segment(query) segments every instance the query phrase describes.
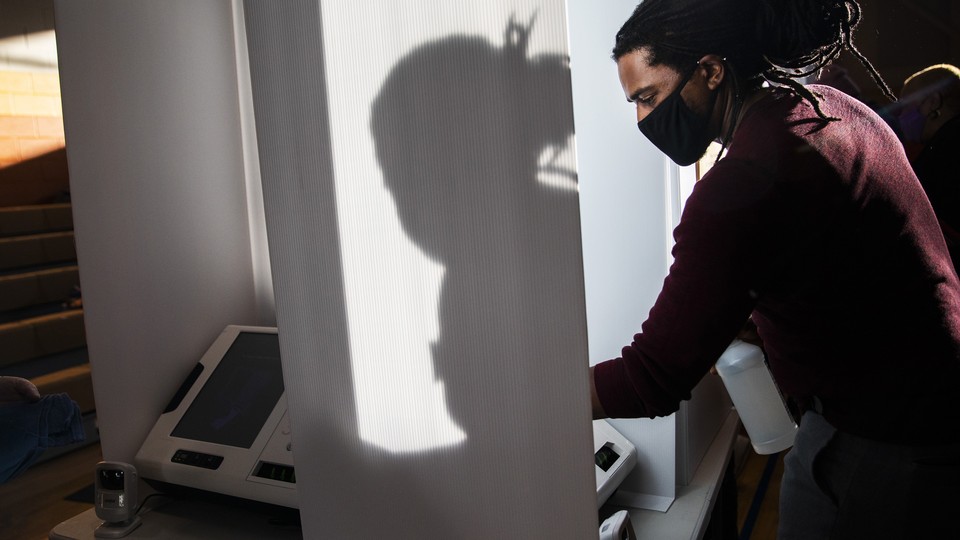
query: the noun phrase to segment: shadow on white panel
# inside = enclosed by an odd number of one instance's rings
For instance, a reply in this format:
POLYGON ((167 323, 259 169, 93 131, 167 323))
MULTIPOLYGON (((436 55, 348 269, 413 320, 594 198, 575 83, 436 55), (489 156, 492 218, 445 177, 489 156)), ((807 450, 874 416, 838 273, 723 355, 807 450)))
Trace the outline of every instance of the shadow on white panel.
POLYGON ((501 441, 514 439, 481 404, 496 396, 498 410, 522 410, 529 397, 512 389, 522 385, 517 378, 533 383, 545 360, 568 354, 579 335, 563 336, 564 330, 581 328, 580 314, 567 309, 571 287, 580 284, 576 184, 567 59, 560 55, 527 56, 527 42, 533 23, 525 27, 510 20, 502 47, 479 37, 453 36, 418 46, 400 59, 387 74, 371 107, 369 124, 379 171, 366 170, 362 161, 337 170, 336 191, 358 431, 364 442, 393 453, 417 453, 455 447, 474 437, 501 441))

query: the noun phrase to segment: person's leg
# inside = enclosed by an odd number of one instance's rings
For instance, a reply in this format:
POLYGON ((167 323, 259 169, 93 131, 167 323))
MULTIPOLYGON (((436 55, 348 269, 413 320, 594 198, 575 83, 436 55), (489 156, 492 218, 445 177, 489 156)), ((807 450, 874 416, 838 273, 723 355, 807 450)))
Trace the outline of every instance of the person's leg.
POLYGON ((828 533, 821 537, 846 540, 902 538, 903 522, 902 508, 896 502, 902 497, 901 490, 905 483, 905 473, 902 460, 890 446, 837 432, 829 444, 820 454, 814 472, 823 492, 833 500, 837 508, 834 522, 828 533))
POLYGON ((784 472, 781 484, 779 511, 778 540, 810 540, 827 537, 836 520, 837 508, 835 502, 818 484, 816 467, 819 456, 837 431, 819 415, 809 411, 802 417, 793 448, 784 456, 784 472))
POLYGON ((834 538, 895 538, 899 539, 930 538, 960 538, 960 444, 917 447, 879 443, 851 436, 840 437, 840 445, 860 455, 853 477, 842 502, 834 534, 834 538))
POLYGON ((821 484, 836 495, 838 506, 837 520, 831 532, 831 538, 854 539, 872 539, 960 538, 960 520, 956 514, 960 505, 960 445, 914 447, 882 443, 849 435, 838 433, 818 464, 821 484))
POLYGON ((809 539, 827 538, 848 540, 871 539, 960 538, 960 517, 957 513, 960 506, 960 444, 941 446, 915 447, 882 443, 835 431, 825 437, 823 427, 826 423, 821 416, 809 412, 804 417, 794 448, 787 456, 781 496, 780 539, 804 538, 809 539))

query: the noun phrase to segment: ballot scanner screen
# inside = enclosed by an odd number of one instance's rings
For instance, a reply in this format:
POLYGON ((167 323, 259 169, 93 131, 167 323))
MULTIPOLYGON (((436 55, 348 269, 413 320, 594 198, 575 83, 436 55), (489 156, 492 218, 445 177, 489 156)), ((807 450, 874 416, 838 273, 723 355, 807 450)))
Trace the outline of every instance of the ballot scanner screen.
POLYGON ((171 436, 243 448, 250 448, 284 391, 280 359, 278 335, 269 333, 240 332, 173 431, 171 436))

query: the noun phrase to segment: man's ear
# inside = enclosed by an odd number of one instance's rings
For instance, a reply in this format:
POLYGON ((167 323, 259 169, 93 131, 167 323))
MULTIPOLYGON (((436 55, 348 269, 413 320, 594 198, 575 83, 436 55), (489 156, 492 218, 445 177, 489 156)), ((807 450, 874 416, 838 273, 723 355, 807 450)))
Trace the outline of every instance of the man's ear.
MULTIPOLYGON (((929 118, 935 112, 938 117, 940 113, 940 109, 943 105, 942 96, 940 93, 935 91, 926 96, 921 104, 921 112, 929 118)), ((934 115, 933 119, 937 118, 934 115)))
POLYGON ((713 54, 709 54, 700 59, 699 64, 703 72, 704 77, 710 90, 716 90, 723 81, 726 75, 726 65, 722 56, 713 54))

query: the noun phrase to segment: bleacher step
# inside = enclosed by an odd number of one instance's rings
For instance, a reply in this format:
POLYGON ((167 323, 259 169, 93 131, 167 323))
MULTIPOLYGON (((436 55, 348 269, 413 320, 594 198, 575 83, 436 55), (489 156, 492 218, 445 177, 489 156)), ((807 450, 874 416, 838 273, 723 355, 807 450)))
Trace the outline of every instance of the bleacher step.
POLYGON ((83 309, 74 309, 46 315, 0 324, 0 368, 26 360, 86 346, 84 327, 83 309))
POLYGON ((19 309, 35 305, 62 302, 67 300, 76 295, 79 285, 79 274, 77 265, 72 265, 41 270, 5 275, 0 275, 0 311, 19 309))
POLYGON ((0 207, 0 237, 62 231, 73 229, 72 208, 71 203, 56 203, 39 205, 0 207))
POLYGON ((0 270, 8 270, 67 262, 76 260, 76 254, 73 231, 66 231, 0 238, 0 270))

